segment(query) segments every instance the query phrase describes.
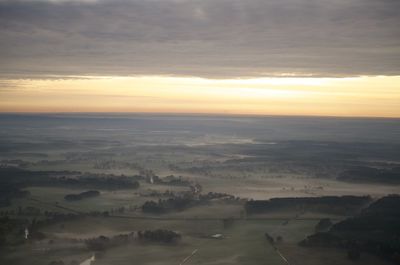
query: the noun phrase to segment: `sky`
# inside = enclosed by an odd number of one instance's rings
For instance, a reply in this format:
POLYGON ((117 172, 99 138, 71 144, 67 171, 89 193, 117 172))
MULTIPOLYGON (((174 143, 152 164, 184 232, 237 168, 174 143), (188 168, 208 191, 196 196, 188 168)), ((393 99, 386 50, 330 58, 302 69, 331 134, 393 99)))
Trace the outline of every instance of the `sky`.
POLYGON ((0 112, 157 112, 292 115, 400 117, 400 15, 400 1, 395 0, 114 0, 0 0, 0 112))

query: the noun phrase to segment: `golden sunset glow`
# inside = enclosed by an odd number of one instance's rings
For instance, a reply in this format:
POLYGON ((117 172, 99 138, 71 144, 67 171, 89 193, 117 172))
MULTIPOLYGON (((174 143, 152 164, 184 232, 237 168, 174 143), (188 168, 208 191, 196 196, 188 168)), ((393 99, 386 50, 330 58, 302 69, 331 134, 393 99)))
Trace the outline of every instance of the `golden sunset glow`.
POLYGON ((340 78, 272 78, 246 79, 212 79, 181 77, 153 76, 129 77, 102 77, 80 76, 63 79, 31 79, 21 80, 11 79, 3 80, 0 92, 0 111, 5 112, 151 112, 241 114, 280 115, 311 115, 400 117, 400 76, 387 76, 340 78))
POLYGON ((354 264, 375 265, 400 264, 400 112, 400 0, 50 0, 0 0, 0 264, 23 265, 115 265, 177 265, 245 265, 299 265, 354 264))

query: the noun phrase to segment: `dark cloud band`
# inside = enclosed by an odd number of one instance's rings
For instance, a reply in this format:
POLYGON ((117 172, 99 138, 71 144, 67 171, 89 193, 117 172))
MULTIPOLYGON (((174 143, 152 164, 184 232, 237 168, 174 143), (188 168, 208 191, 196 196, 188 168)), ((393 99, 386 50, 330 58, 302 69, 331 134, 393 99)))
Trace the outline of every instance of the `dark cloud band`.
POLYGON ((130 1, 0 1, 0 72, 3 76, 60 75, 143 75, 151 74, 188 75, 216 78, 249 77, 279 75, 349 76, 358 75, 400 75, 400 18, 397 12, 400 8, 400 1, 393 0, 231 0, 134 0, 130 1))

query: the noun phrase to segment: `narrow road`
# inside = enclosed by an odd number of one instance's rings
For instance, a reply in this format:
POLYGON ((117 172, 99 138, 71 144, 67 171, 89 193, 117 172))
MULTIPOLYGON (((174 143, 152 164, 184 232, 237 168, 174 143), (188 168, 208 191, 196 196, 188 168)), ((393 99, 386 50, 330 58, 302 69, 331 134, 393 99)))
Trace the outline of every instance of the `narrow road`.
POLYGON ((194 251, 181 262, 180 265, 182 265, 186 263, 188 261, 197 253, 198 249, 195 249, 194 251))
POLYGON ((281 258, 287 265, 290 265, 289 260, 288 262, 287 258, 285 258, 281 252, 280 252, 278 248, 275 248, 275 250, 277 253, 281 258))

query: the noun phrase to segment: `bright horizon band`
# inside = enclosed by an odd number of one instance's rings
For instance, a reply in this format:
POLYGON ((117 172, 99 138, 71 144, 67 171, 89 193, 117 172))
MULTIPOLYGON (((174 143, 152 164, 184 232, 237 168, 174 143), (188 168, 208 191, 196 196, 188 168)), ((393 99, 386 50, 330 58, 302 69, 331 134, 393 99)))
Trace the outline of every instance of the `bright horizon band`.
POLYGON ((186 77, 152 76, 128 77, 111 77, 82 76, 63 79, 4 79, 0 81, 0 112, 134 112, 244 114, 269 115, 357 116, 364 117, 400 117, 400 76, 369 76, 342 78, 297 78, 293 77, 273 78, 238 79, 210 79, 186 77))

